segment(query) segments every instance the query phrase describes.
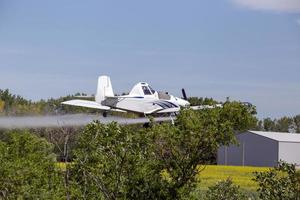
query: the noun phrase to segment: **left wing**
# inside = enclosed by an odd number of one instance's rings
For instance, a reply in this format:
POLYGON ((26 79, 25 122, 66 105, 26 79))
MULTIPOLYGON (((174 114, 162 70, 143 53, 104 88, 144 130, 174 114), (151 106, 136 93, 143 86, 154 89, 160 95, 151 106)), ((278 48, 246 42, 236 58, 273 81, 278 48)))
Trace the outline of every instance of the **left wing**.
POLYGON ((178 108, 170 108, 161 110, 155 113, 172 113, 179 112, 180 111, 180 107, 176 107, 178 108))
POLYGON ((191 109, 196 110, 209 109, 218 108, 222 108, 223 107, 222 104, 217 104, 215 105, 207 105, 193 106, 190 107, 191 109))
POLYGON ((77 106, 81 107, 92 108, 102 110, 110 110, 111 108, 107 106, 102 106, 102 105, 98 103, 93 101, 83 100, 72 100, 68 101, 62 102, 62 104, 67 105, 77 106))

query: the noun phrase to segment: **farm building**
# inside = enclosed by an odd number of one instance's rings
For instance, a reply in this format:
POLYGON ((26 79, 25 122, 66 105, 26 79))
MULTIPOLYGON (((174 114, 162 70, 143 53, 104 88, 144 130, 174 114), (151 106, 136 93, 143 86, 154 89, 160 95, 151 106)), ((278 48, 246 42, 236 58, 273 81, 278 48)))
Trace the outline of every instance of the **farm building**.
POLYGON ((225 165, 248 166, 261 166, 272 167, 277 165, 278 161, 282 160, 287 162, 296 164, 300 166, 300 134, 284 133, 270 132, 252 131, 248 131, 237 135, 238 145, 224 146, 219 148, 217 156, 217 161, 219 165, 225 165))

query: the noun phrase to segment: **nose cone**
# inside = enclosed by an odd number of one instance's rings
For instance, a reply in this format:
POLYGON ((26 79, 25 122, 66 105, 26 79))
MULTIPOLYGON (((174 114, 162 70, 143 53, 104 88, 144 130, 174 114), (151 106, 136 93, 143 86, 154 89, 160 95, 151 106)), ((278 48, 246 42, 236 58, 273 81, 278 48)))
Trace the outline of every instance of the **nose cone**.
POLYGON ((179 106, 186 107, 190 106, 190 103, 188 101, 178 98, 177 101, 179 106))

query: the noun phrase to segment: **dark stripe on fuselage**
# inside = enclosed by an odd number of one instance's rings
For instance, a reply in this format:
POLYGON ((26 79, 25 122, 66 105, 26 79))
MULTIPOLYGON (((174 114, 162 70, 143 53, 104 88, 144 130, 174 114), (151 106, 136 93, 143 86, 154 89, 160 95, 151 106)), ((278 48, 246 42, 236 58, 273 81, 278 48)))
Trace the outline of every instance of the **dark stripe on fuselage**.
POLYGON ((168 108, 172 108, 173 106, 173 105, 168 103, 168 102, 163 101, 159 102, 167 106, 168 108))
POLYGON ((156 105, 158 105, 164 109, 170 108, 170 107, 166 105, 161 102, 155 102, 156 105))
POLYGON ((171 102, 167 101, 164 102, 171 104, 172 106, 178 108, 176 107, 180 107, 179 106, 171 102))
POLYGON ((145 97, 141 96, 137 96, 135 97, 131 97, 134 98, 138 98, 143 99, 145 97))
POLYGON ((157 101, 154 103, 160 106, 164 109, 173 108, 178 108, 179 106, 171 102, 165 101, 157 101))
POLYGON ((167 101, 160 101, 158 102, 162 103, 170 108, 175 108, 173 107, 177 108, 179 106, 171 102, 167 101))

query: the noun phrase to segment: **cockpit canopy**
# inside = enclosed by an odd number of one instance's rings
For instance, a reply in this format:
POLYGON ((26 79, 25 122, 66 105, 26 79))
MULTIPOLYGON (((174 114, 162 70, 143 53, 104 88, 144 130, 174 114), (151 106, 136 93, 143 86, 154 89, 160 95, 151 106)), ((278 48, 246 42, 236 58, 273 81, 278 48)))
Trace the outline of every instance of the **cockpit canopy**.
POLYGON ((144 95, 151 95, 155 94, 155 90, 152 89, 151 86, 147 85, 149 86, 143 85, 142 84, 142 88, 144 95))
POLYGON ((170 100, 171 98, 171 97, 168 93, 164 92, 158 92, 153 89, 149 84, 144 82, 139 82, 141 83, 136 84, 133 88, 129 94, 129 95, 134 96, 148 96, 157 94, 158 99, 170 100))
POLYGON ((153 95, 157 92, 148 84, 143 82, 139 82, 141 83, 136 84, 131 91, 130 94, 131 95, 143 96, 146 95, 153 95))

